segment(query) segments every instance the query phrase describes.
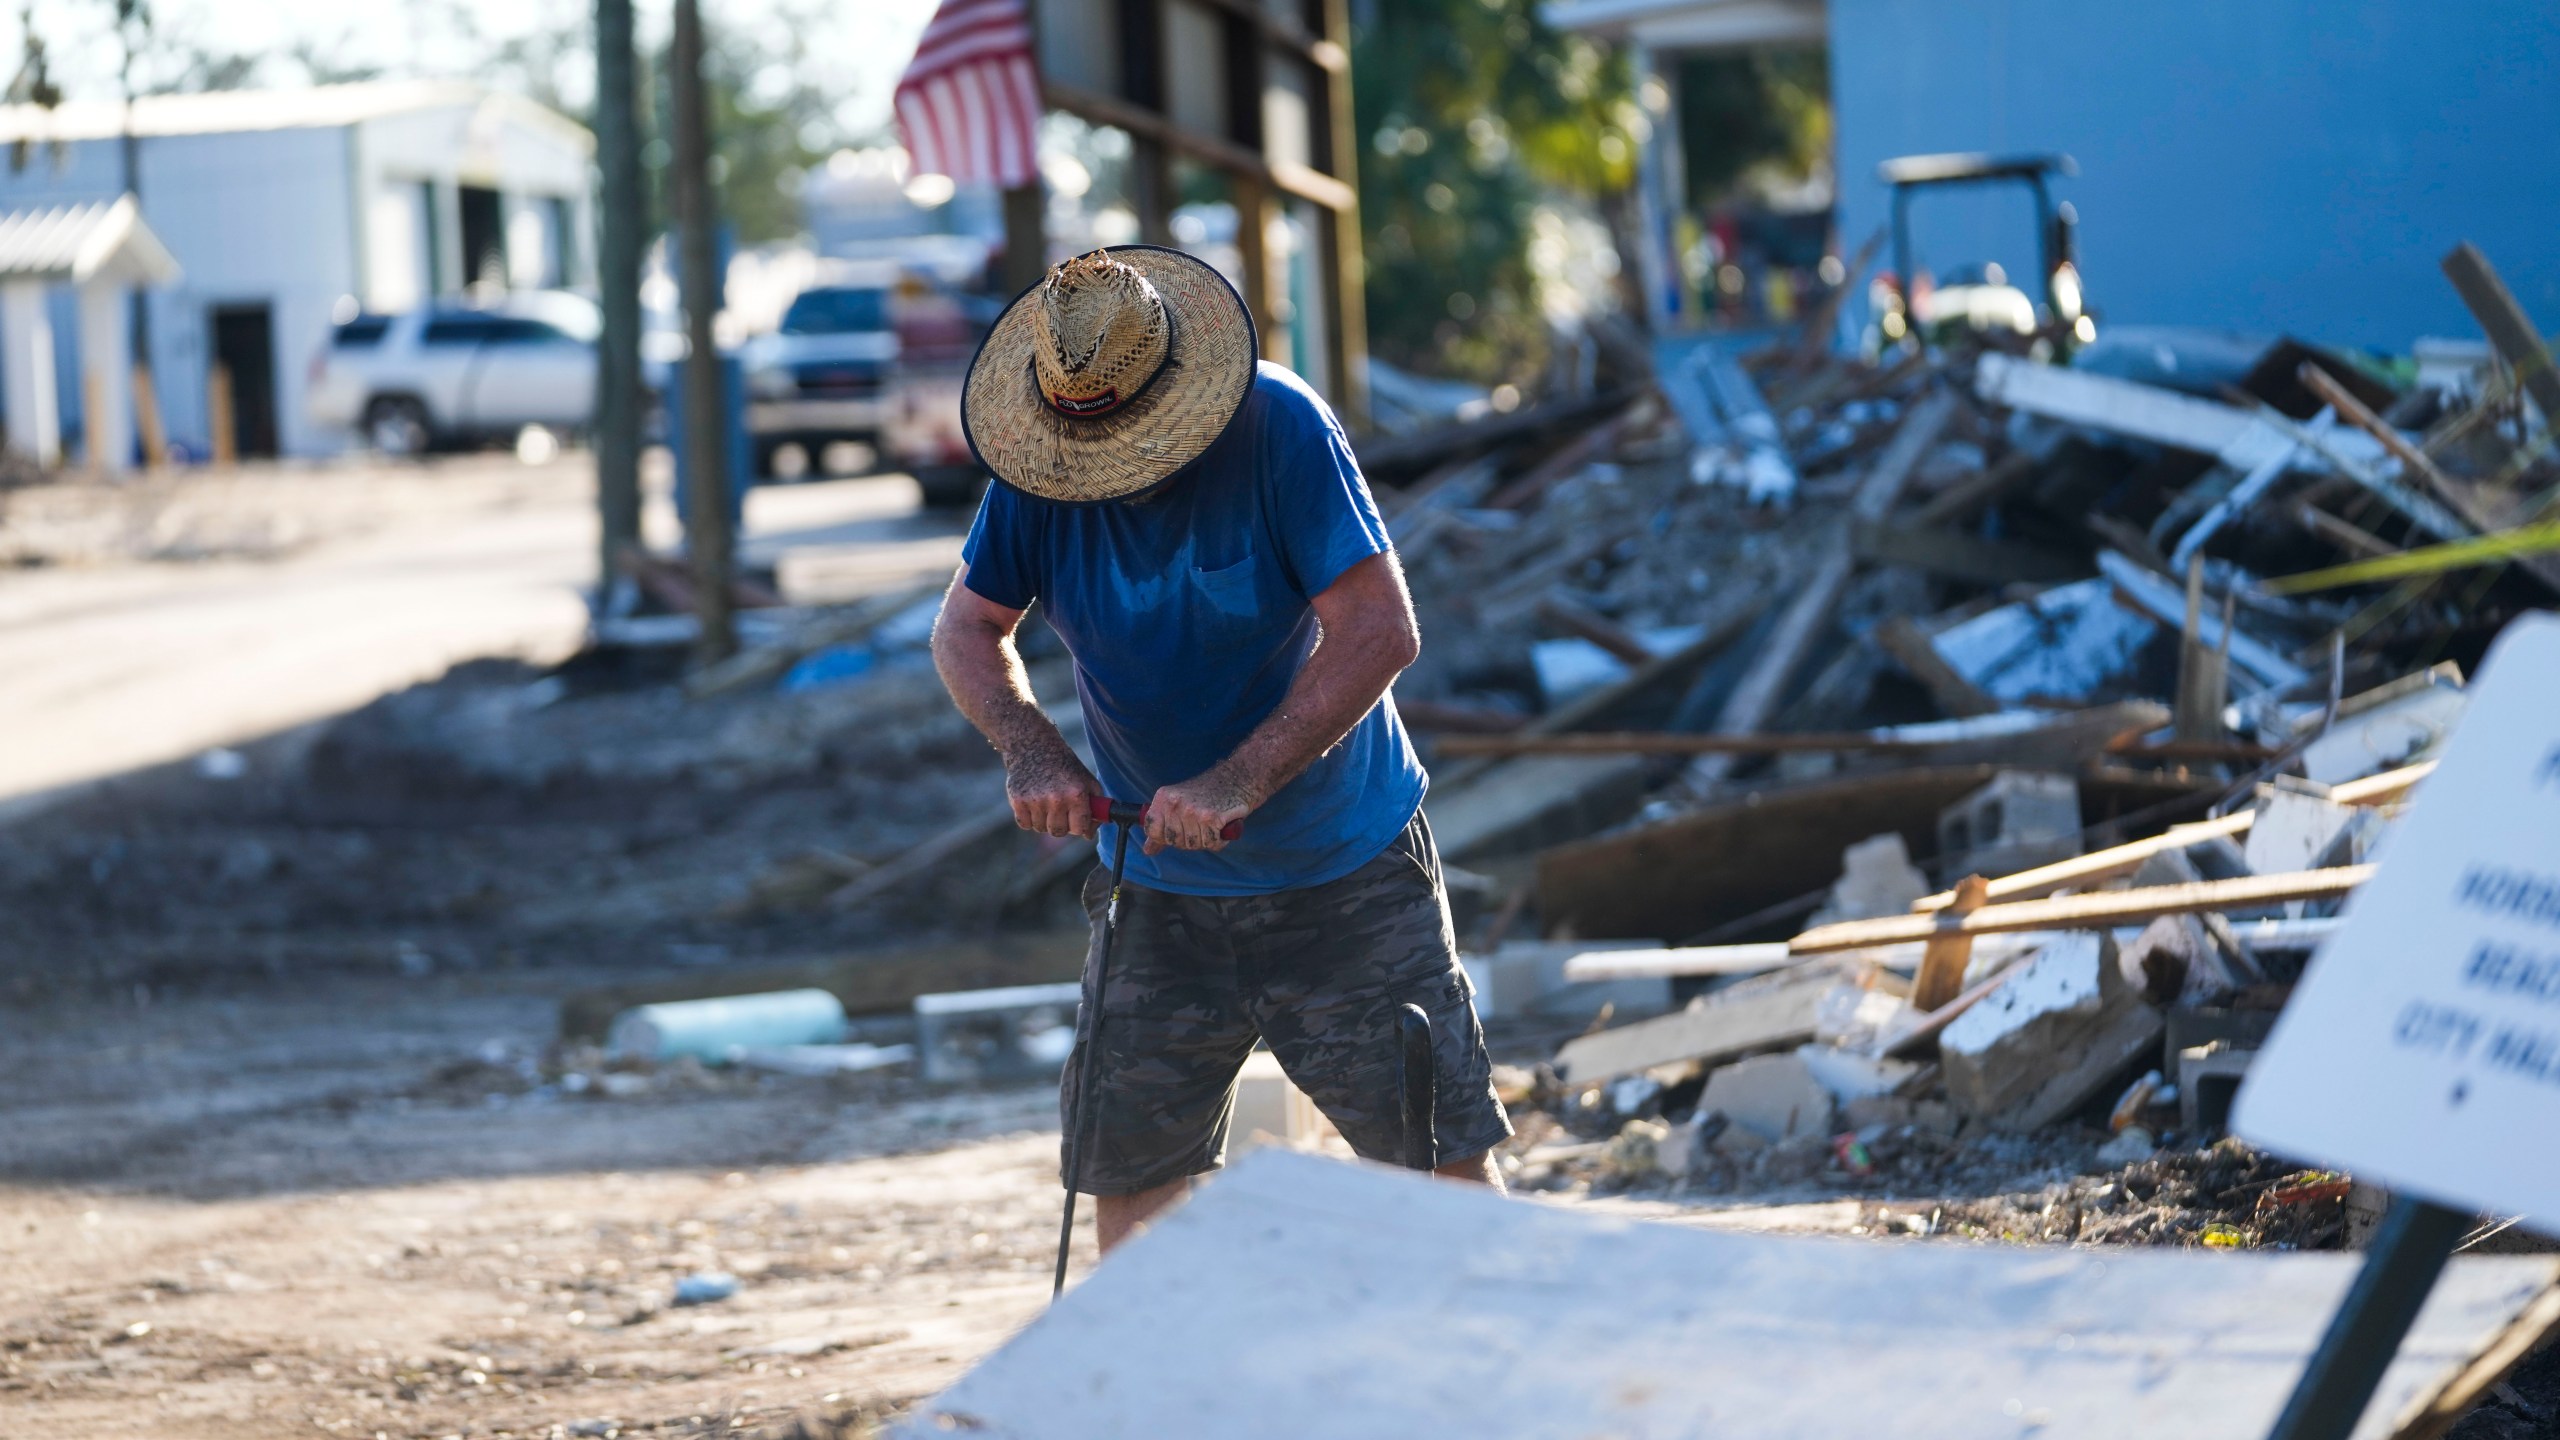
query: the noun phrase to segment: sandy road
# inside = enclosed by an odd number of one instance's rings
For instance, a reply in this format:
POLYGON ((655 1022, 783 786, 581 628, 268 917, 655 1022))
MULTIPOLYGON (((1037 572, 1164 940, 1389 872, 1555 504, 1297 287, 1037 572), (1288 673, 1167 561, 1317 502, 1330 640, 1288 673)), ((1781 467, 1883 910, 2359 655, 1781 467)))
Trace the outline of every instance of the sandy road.
MULTIPOLYGON (((0 819, 66 786, 284 730, 343 711, 482 655, 558 659, 579 643, 594 560, 593 473, 588 457, 576 452, 550 465, 526 467, 507 457, 458 457, 427 468, 351 465, 344 470, 175 481, 195 490, 111 498, 77 492, 20 500, 0 516, 0 532, 51 529, 86 562, 0 573, 0 735, 0 819), (113 548, 135 543, 152 553, 207 553, 189 563, 115 560, 113 548)), ((821 603, 949 573, 963 517, 920 514, 912 481, 882 477, 757 490, 750 496, 743 554, 750 563, 779 564, 790 599, 821 603)), ((675 543, 674 515, 660 492, 647 519, 653 544, 675 543)), ((46 536, 9 535, 12 554, 44 552, 46 536)))
POLYGON ((432 982, 341 983, 300 993, 129 1006, 72 1004, 6 1016, 0 1071, 0 1305, 0 1432, 64 1437, 549 1436, 569 1433, 710 1434, 732 1419, 876 1411, 936 1390, 1042 1308, 1056 1212, 1054 1094, 1040 1087, 980 1092, 718 1078, 622 1099, 542 1093, 513 1073, 546 1041, 551 1008, 539 993, 432 982), (675 1282, 701 1270, 737 1275, 739 1294, 712 1306, 673 1307, 675 1282))

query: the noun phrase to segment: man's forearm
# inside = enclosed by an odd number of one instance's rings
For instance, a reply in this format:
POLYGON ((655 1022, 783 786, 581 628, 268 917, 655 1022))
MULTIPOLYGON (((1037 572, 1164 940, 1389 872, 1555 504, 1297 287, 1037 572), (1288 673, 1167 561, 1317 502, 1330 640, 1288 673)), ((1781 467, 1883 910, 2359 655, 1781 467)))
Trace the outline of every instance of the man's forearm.
POLYGON ((1203 777, 1232 787, 1240 803, 1258 807, 1344 738, 1379 700, 1413 657, 1410 639, 1404 630, 1378 625, 1343 635, 1324 633, 1280 704, 1229 757, 1203 777))
POLYGON ((959 621, 935 633, 933 651, 938 670, 957 707, 1008 762, 1072 752, 1060 732, 1040 707, 1029 686, 1027 673, 1011 637, 977 621, 959 621))

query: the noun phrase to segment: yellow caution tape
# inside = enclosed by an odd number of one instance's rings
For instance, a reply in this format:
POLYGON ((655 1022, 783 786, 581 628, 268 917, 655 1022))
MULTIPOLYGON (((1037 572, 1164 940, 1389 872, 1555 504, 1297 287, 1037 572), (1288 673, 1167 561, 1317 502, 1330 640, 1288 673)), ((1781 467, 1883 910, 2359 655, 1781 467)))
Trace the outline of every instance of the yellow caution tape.
POLYGON ((2469 539, 2427 546, 2265 581, 2262 588, 2272 595, 2293 595, 2369 582, 2437 574, 2560 550, 2560 520, 2497 532, 2469 539))

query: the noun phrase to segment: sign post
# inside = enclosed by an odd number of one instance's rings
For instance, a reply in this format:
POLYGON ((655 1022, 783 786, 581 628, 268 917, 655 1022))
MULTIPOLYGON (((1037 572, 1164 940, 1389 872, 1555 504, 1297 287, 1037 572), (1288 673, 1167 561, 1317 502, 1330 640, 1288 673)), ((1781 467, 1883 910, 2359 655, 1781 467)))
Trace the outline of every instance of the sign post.
POLYGON ((2560 1150, 2545 1142, 2560 1124, 2560 617, 2536 612, 2511 624, 2491 649, 2462 725, 2385 849, 2376 875, 2352 901, 2340 933, 2319 953, 2239 1094, 2232 1129, 2256 1145, 2353 1172, 2390 1189, 2396 1197, 2361 1271, 2272 1433, 2273 1440, 2346 1440, 2473 1215, 2490 1210, 2560 1222, 2560 1150))

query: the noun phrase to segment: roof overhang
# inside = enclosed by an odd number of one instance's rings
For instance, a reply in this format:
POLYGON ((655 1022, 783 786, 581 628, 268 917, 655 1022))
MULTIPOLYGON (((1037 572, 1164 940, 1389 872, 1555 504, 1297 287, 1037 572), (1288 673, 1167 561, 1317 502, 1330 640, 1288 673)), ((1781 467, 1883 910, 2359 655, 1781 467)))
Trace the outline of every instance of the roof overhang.
POLYGON ((1764 45, 1814 43, 1825 39, 1827 24, 1824 0, 1548 0, 1543 9, 1544 19, 1558 29, 1621 42, 1632 42, 1665 52, 1726 50, 1764 45))
POLYGON ((109 203, 0 212, 0 280, 83 284, 95 282, 142 286, 164 285, 176 281, 182 272, 172 256, 142 220, 136 199, 129 193, 109 203))

